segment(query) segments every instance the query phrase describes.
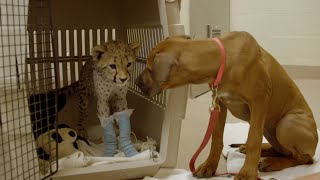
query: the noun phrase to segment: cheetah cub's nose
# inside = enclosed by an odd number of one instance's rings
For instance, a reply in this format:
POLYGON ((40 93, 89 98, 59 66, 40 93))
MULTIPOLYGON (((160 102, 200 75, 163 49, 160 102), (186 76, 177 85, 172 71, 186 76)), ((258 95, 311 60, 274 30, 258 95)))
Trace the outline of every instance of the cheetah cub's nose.
POLYGON ((123 78, 118 78, 123 82, 127 80, 127 78, 121 79, 123 78))

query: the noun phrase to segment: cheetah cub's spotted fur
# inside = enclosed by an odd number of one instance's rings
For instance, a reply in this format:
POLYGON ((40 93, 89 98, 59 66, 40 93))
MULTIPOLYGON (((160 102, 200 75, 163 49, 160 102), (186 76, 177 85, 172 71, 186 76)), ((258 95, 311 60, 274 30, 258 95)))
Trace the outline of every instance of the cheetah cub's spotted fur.
POLYGON ((135 42, 128 44, 121 41, 112 41, 104 44, 93 47, 91 52, 92 56, 92 60, 88 61, 81 70, 79 78, 79 94, 80 102, 79 106, 80 116, 78 124, 78 133, 82 136, 86 136, 86 128, 88 116, 88 107, 90 98, 95 97, 97 100, 98 119, 102 120, 108 118, 111 113, 122 111, 127 109, 127 105, 126 96, 133 67, 133 63, 137 60, 135 56, 140 46, 139 43, 135 42))

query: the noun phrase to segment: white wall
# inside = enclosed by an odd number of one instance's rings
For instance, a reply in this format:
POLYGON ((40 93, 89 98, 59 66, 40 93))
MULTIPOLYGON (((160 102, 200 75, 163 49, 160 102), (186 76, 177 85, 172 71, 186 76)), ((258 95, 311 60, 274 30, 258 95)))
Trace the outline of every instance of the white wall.
POLYGON ((190 35, 190 0, 181 0, 181 4, 180 17, 181 24, 183 24, 185 29, 185 34, 190 35))
POLYGON ((25 13, 27 12, 28 0, 18 0, 12 1, 0 0, 1 21, 0 34, 0 89, 3 89, 5 87, 15 88, 17 84, 16 81, 17 77, 16 68, 17 63, 18 70, 21 78, 23 78, 24 64, 25 60, 27 39, 25 26, 27 21, 27 17, 25 13))
POLYGON ((272 54, 282 65, 301 65, 320 66, 320 0, 231 0, 230 5, 230 27, 232 31, 237 30, 244 30, 253 34, 260 44, 272 54))
POLYGON ((229 13, 230 15, 229 8, 229 0, 181 0, 181 13, 180 11, 181 22, 185 27, 185 32, 193 37, 197 39, 202 39, 207 37, 207 29, 206 25, 210 24, 213 29, 216 25, 218 29, 220 29, 223 34, 229 31, 229 13))

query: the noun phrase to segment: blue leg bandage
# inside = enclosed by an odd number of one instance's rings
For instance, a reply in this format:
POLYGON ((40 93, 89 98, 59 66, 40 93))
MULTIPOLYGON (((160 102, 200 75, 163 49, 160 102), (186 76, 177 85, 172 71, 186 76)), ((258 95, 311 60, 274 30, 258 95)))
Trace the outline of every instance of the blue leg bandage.
POLYGON ((106 122, 103 127, 104 128, 103 133, 104 137, 105 149, 104 156, 108 157, 112 157, 117 153, 118 147, 118 142, 113 125, 114 124, 110 121, 106 122))
POLYGON ((118 112, 114 114, 114 118, 118 121, 119 129, 120 129, 119 142, 119 146, 123 152, 124 152, 127 157, 130 157, 135 155, 139 153, 137 151, 134 147, 131 140, 131 135, 130 116, 133 110, 126 110, 124 111, 118 112))

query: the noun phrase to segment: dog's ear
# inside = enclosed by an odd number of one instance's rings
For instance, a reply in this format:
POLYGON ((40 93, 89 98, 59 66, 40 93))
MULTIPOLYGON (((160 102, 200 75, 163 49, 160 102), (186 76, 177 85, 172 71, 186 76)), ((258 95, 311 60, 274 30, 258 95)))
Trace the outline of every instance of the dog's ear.
POLYGON ((163 82, 167 81, 170 71, 173 66, 177 64, 177 61, 175 57, 170 54, 166 53, 157 53, 154 58, 152 67, 153 75, 153 79, 160 83, 163 82))
POLYGON ((91 53, 93 60, 98 61, 101 57, 103 54, 104 53, 105 53, 107 49, 106 46, 102 45, 98 45, 94 47, 93 47, 91 51, 91 53))

